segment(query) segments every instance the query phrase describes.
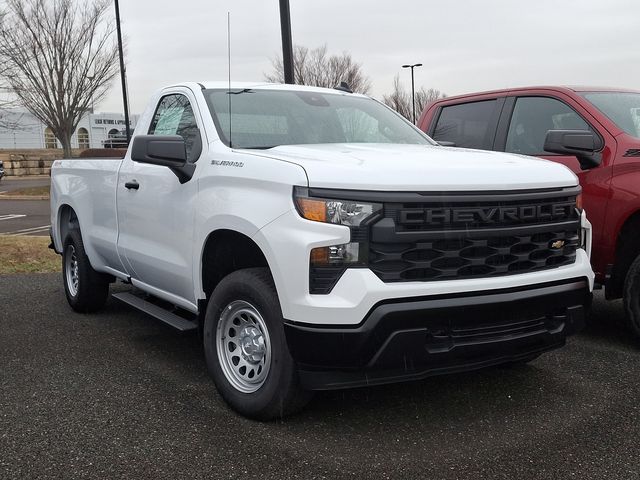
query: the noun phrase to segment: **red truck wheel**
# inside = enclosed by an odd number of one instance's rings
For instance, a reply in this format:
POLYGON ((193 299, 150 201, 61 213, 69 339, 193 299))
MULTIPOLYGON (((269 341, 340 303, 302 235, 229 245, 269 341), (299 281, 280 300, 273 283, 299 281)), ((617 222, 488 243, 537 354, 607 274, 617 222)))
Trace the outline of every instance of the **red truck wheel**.
POLYGON ((640 338, 640 254, 632 264, 625 279, 624 288, 623 302, 625 310, 627 324, 632 330, 635 335, 640 338))

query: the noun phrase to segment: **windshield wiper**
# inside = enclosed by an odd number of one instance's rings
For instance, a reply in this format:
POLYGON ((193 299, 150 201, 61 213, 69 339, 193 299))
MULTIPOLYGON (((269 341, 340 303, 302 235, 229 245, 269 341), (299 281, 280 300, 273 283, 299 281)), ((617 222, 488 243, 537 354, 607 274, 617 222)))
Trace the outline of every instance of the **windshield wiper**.
POLYGON ((263 150, 275 148, 281 145, 272 145, 270 146, 250 146, 236 147, 234 148, 251 149, 256 149, 263 150))
POLYGON ((234 91, 228 90, 226 94, 235 95, 246 93, 254 93, 252 88, 245 88, 245 89, 237 91, 234 91))

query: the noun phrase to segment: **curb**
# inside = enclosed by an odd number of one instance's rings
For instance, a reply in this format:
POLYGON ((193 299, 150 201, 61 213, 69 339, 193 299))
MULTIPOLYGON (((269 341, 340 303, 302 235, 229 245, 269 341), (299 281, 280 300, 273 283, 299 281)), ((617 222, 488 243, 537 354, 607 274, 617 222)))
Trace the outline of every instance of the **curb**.
POLYGON ((50 196, 38 196, 18 195, 0 195, 0 201, 3 200, 50 200, 50 196))
POLYGON ((39 174, 35 175, 5 175, 3 178, 4 180, 9 181, 18 180, 16 181, 24 180, 37 179, 50 178, 50 175, 46 174, 39 174))
MULTIPOLYGON (((5 233, 0 233, 0 239, 15 238, 48 238, 48 236, 46 235, 12 235, 5 233)), ((53 250, 51 251, 55 253, 53 250)))

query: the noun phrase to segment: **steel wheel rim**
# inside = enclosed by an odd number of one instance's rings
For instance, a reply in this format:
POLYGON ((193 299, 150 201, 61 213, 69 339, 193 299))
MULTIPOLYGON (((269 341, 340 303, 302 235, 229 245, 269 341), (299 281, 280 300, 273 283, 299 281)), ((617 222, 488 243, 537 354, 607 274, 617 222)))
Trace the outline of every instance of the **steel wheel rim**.
POLYGON ((74 297, 77 296, 79 284, 79 270, 77 258, 75 248, 73 245, 68 245, 65 257, 65 272, 67 283, 67 285, 70 295, 74 297))
POLYGON ((257 309, 246 301, 236 300, 227 305, 221 313, 216 332, 216 348, 222 372, 234 388, 243 393, 253 393, 262 387, 268 375, 271 361, 271 346, 269 334, 266 323, 257 309))

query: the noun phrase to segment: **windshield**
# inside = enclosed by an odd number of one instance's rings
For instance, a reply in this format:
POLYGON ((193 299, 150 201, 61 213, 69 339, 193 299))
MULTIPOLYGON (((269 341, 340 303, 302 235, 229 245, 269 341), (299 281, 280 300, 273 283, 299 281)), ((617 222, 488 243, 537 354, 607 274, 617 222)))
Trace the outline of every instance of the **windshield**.
POLYGON ((264 149, 282 145, 345 143, 367 143, 434 144, 430 139, 397 114, 373 99, 348 94, 285 90, 248 89, 243 90, 209 89, 204 92, 220 137, 226 145, 236 148, 257 148, 264 149), (230 104, 232 113, 230 119, 229 110, 230 104))
POLYGON ((640 93, 622 92, 588 92, 580 94, 603 113, 621 129, 628 134, 640 139, 640 93))

